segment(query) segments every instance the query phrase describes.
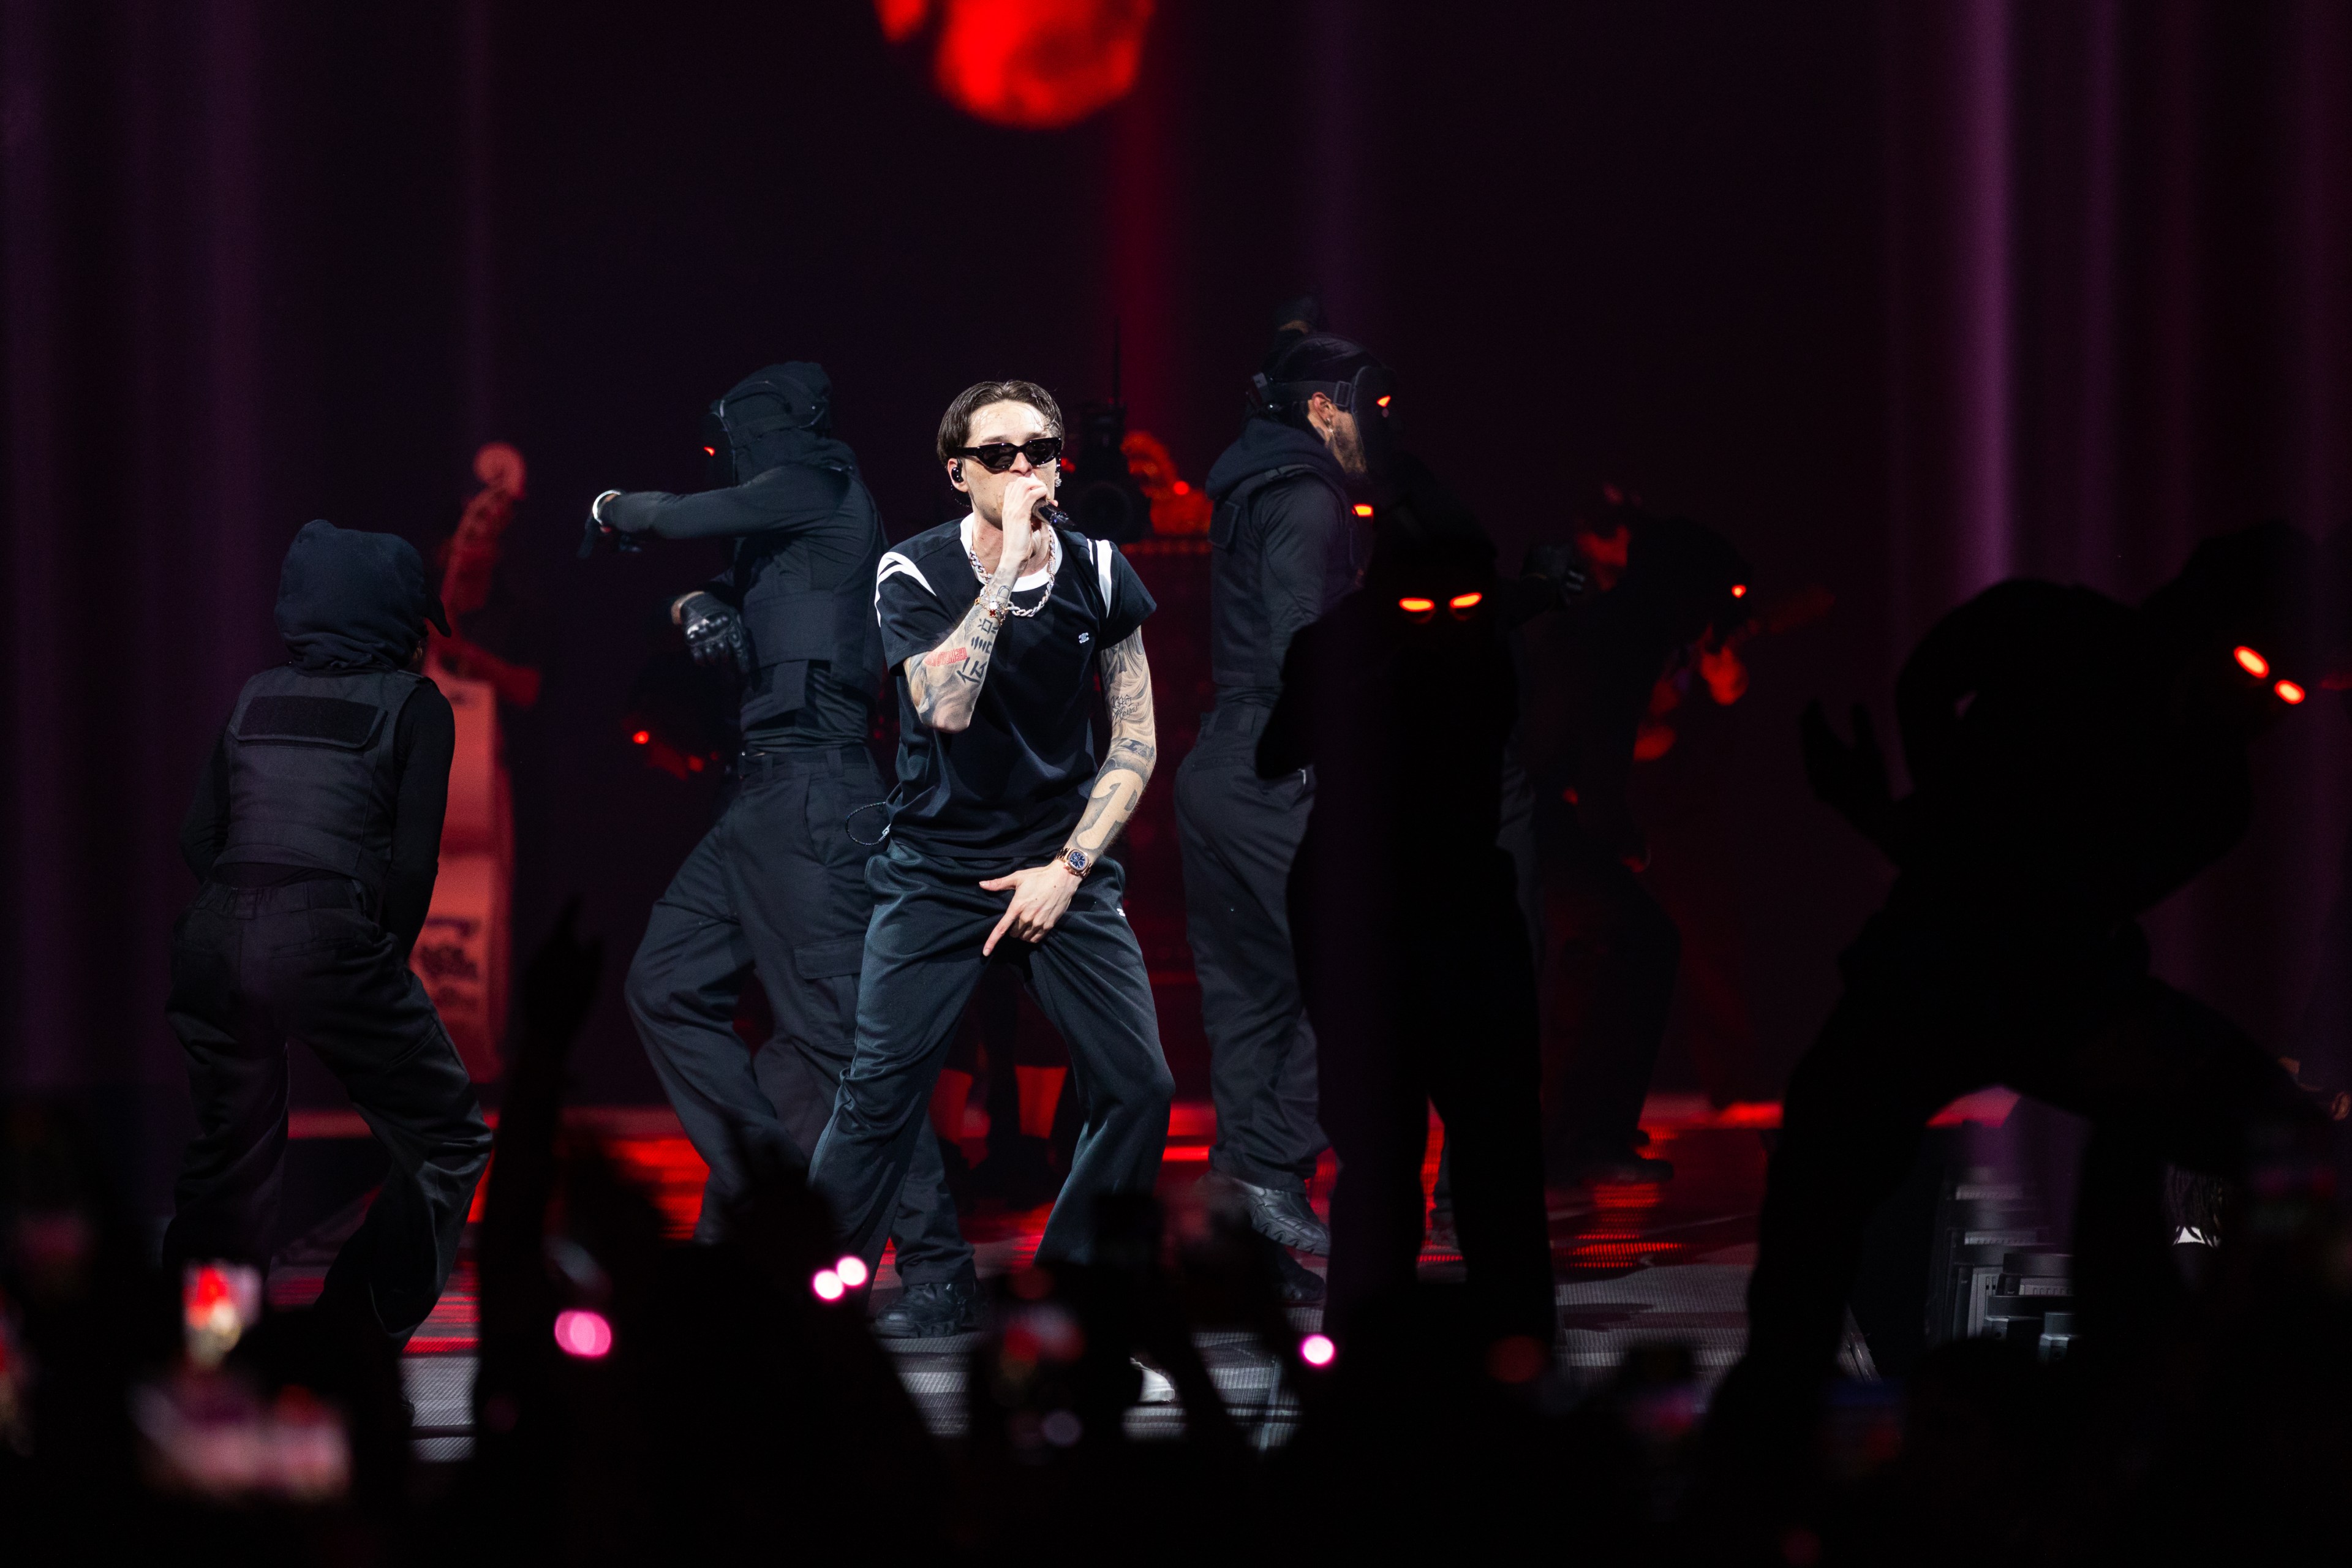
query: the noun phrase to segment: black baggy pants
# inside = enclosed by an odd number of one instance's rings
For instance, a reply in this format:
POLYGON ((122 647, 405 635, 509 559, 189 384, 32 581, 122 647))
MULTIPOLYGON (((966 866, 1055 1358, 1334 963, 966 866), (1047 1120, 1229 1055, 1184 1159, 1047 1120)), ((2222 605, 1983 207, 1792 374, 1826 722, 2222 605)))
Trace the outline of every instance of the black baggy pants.
POLYGON ((1673 921, 1627 866, 1571 832, 1566 843, 1547 844, 1543 857, 1546 1007, 1543 1026, 1545 1145, 1547 1163, 1555 1179, 1567 1182, 1588 1155, 1622 1153, 1631 1147, 1669 1022, 1680 955, 1680 938, 1673 921))
MULTIPOLYGON (((878 1258, 896 1194, 929 1132, 927 1108, 961 1014, 986 963, 981 948, 1010 903, 1010 894, 978 886, 1022 866, 946 866, 897 838, 866 866, 875 901, 857 1000, 856 1048, 813 1162, 811 1182, 831 1205, 846 1243, 871 1260, 878 1258)), ((1061 922, 1039 943, 1000 942, 993 960, 1013 963, 1067 1046, 1082 1125, 1069 1171, 1037 1250, 1041 1261, 1091 1262, 1095 1201, 1105 1194, 1149 1194, 1156 1184, 1174 1085, 1161 1051, 1151 991, 1141 952, 1120 907, 1124 868, 1108 858, 1084 880, 1061 922)))
POLYGON ((1255 749, 1266 710, 1240 705, 1205 717, 1199 743, 1179 767, 1174 797, 1187 907, 1187 931, 1200 988, 1217 1121, 1210 1167, 1250 1184, 1304 1194, 1327 1142, 1317 1120, 1316 1048, 1292 957, 1286 881, 1313 804, 1313 784, 1304 773, 1262 781, 1255 769, 1255 749))
POLYGON ((391 1169, 360 1230, 346 1243, 330 1271, 323 1300, 368 1301, 385 1332, 403 1339, 428 1315, 454 1265, 471 1199, 492 1144, 464 1065, 425 991, 356 883, 337 878, 248 889, 207 883, 174 929, 167 1016, 185 1051, 199 1131, 185 1153, 163 1248, 166 1264, 220 1258, 265 1266, 277 1215, 287 1138, 287 1038, 302 1039, 337 1077, 391 1160, 391 1169))
MULTIPOLYGON (((748 1188, 740 1149, 772 1150, 796 1167, 810 1162, 852 1052, 866 927, 873 905, 865 869, 873 851, 850 837, 847 816, 883 795, 876 768, 862 746, 767 754, 744 763, 734 796, 656 904, 628 977, 626 996, 643 1043, 688 1135, 710 1169, 696 1237, 711 1241, 723 1232, 725 1212, 748 1188), (753 1052, 731 1027, 742 987, 755 970, 772 1009, 774 1033, 753 1052)), ((900 1275, 909 1284, 951 1279, 970 1273, 972 1253, 959 1233, 937 1142, 925 1126, 916 1141, 903 1181, 888 1194, 900 1275)))
POLYGON ((1538 1100, 1539 1066, 1535 991, 1526 927, 1507 856, 1495 851, 1486 878, 1396 899, 1339 897, 1302 878, 1292 910, 1306 1001, 1318 1041, 1321 1117, 1339 1162, 1329 1210, 1332 1242, 1325 1323, 1339 1334, 1368 1302, 1413 1288, 1425 1220, 1422 1178, 1432 1104, 1444 1122, 1456 1229, 1474 1296, 1495 1333, 1527 1333, 1549 1345, 1556 1325, 1538 1100))
POLYGON ((1929 1118, 1956 1097, 2000 1083, 2090 1120, 2075 1229, 2075 1288, 2088 1334, 2129 1340, 2179 1292, 2162 1203, 2166 1163, 2227 1176, 2243 1169, 2249 1132, 2267 1122, 2325 1147, 2327 1125, 2273 1058, 2228 1019, 2146 973, 2146 946, 2136 928, 2066 951, 1982 947, 1881 914, 1843 958, 1847 989, 1790 1081, 1759 1223, 1758 1261, 1749 1284, 1748 1353, 1726 1390, 1734 1412, 1775 1405, 1794 1413, 1832 1368, 1867 1221, 1909 1173, 1929 1118))

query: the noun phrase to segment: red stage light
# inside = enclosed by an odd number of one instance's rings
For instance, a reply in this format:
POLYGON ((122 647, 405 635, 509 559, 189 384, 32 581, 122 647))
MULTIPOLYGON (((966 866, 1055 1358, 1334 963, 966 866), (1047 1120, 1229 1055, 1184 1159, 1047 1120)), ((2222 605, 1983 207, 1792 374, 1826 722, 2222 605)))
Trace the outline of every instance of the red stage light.
POLYGON ((708 456, 715 457, 715 446, 705 445, 702 448, 708 456))
POLYGON ((2282 700, 2290 705, 2299 704, 2306 699, 2305 689, 2295 682, 2282 679, 2274 685, 2274 692, 2282 700))
POLYGON ((836 1262, 834 1271, 845 1287, 853 1289, 862 1287, 869 1277, 868 1270, 861 1258, 856 1255, 845 1255, 836 1262))
POLYGON ((1192 488, 1188 481, 1179 479, 1174 481, 1171 487, 1174 494, 1181 496, 1190 494, 1192 488))
POLYGON ((1406 596, 1398 601, 1401 608, 1412 615, 1424 615, 1433 612, 1435 602, 1432 599, 1421 597, 1406 596))
POLYGON ((1456 612, 1473 608, 1482 602, 1483 595, 1477 592, 1471 592, 1453 596, 1449 601, 1449 606, 1456 612))
POLYGON ((1734 584, 1730 590, 1731 596, 1736 599, 1744 598, 1748 591, 1745 584, 1734 584))
POLYGON ((943 0, 936 7, 907 0, 877 0, 886 35, 895 41, 913 36, 928 14, 940 15, 933 63, 935 83, 947 100, 984 121, 1048 130, 1076 122, 1116 101, 1131 90, 1139 73, 1143 42, 1155 0, 943 0))
POLYGON ((631 738, 634 744, 646 745, 649 743, 651 740, 650 731, 644 730, 640 730, 634 732, 631 738))
POLYGON ((1353 505, 1352 509, 1354 515, 1360 518, 1370 518, 1373 514, 1374 509, 1370 503, 1359 503, 1353 505))
POLYGON ((612 1350, 614 1336, 610 1324, 601 1314, 592 1310, 576 1310, 559 1312, 554 1322, 554 1337, 560 1348, 566 1353, 579 1359, 601 1359, 612 1350))
POLYGON ((812 1291, 821 1300, 829 1302, 838 1300, 846 1293, 847 1288, 834 1268, 821 1269, 812 1278, 812 1291))
POLYGON ((2258 652, 2249 647, 2241 646, 2234 648, 2234 658, 2248 674, 2259 679, 2268 675, 2269 668, 2267 660, 2258 652))
POLYGON ((1336 1359, 1336 1343, 1328 1337, 1320 1332, 1305 1336, 1300 1344, 1300 1356, 1308 1365, 1320 1368, 1328 1365, 1336 1359))

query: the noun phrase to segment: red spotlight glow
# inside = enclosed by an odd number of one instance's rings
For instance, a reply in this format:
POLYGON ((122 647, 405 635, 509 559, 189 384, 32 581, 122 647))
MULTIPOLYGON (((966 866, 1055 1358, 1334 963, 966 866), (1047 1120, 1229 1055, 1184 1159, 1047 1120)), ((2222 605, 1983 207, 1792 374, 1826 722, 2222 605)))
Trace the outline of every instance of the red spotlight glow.
POLYGON ((829 1302, 840 1300, 846 1292, 847 1289, 841 1278, 833 1268, 821 1269, 813 1277, 811 1289, 819 1299, 829 1302))
POLYGON ((1374 509, 1370 503, 1354 503, 1352 509, 1354 515, 1360 518, 1370 518, 1373 514, 1374 509))
POLYGON ((1730 590, 1731 596, 1736 599, 1744 598, 1748 591, 1745 584, 1734 584, 1730 590))
POLYGON ((553 1331, 556 1342, 564 1352, 576 1358, 593 1360, 603 1358, 612 1350, 614 1336, 609 1322, 598 1312, 583 1310, 560 1311, 554 1321, 553 1331))
POLYGON ((2282 679, 2274 685, 2274 692, 2283 701, 2290 705, 2299 704, 2305 700, 2307 694, 2303 687, 2292 681, 2282 679))
POLYGON ((1329 1365, 1336 1359, 1336 1344, 1328 1336, 1319 1333, 1305 1336, 1300 1344, 1300 1356, 1308 1365, 1319 1368, 1329 1365))
POLYGON ((1174 494, 1181 496, 1190 494, 1192 488, 1187 480, 1180 479, 1173 481, 1171 488, 1174 494))
POLYGON ((705 445, 702 448, 708 456, 715 457, 715 446, 705 445))
POLYGON ((634 744, 642 745, 649 744, 651 740, 650 731, 644 730, 640 730, 634 732, 631 738, 634 744))
POLYGON ((1470 592, 1453 596, 1448 602, 1451 608, 1456 611, 1461 611, 1474 608, 1483 601, 1483 594, 1476 592, 1470 592))
POLYGON ((950 103, 979 119, 1004 125, 1046 129, 1074 124, 1120 99, 1131 89, 1139 71, 1145 34, 1154 9, 1153 0, 947 0, 933 7, 896 0, 879 0, 877 9, 889 37, 906 38, 917 32, 925 11, 939 16, 933 63, 936 87, 950 103))
POLYGON ((1401 608, 1412 615, 1426 615, 1433 612, 1435 607, 1435 601, 1430 598, 1408 596, 1398 600, 1401 608))
POLYGON ((1389 407, 1391 401, 1391 395, 1384 395, 1376 399, 1376 405, 1383 410, 1389 407))
POLYGON ((2235 659, 2247 673, 2258 679, 2267 676, 2269 669, 2268 662, 2260 653, 2249 647, 2240 646, 2233 650, 2235 659))
POLYGON ((852 1289, 862 1287, 869 1277, 869 1271, 860 1257, 854 1255, 845 1255, 835 1264, 834 1271, 844 1286, 852 1289))

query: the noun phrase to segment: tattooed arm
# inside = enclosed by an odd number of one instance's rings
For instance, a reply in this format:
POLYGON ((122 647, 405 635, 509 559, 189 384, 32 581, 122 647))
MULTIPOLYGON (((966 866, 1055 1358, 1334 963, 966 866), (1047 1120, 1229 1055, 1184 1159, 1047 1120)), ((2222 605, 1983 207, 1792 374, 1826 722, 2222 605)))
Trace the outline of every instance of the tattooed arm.
MULTIPOLYGON (((1111 721, 1111 740, 1090 789, 1087 806, 1064 848, 1083 852, 1091 866, 1134 815, 1156 763, 1156 729, 1149 668, 1139 630, 1100 654, 1100 668, 1111 721)), ((1060 860, 981 883, 983 889, 1013 891, 1012 902, 982 949, 989 953, 1004 935, 1033 943, 1045 938, 1066 911, 1080 880, 1060 860)))
POLYGON ((969 610, 945 640, 927 654, 910 658, 904 663, 917 720, 934 731, 953 733, 966 730, 971 721, 1003 617, 1001 606, 1007 603, 1019 570, 1021 557, 1007 548, 1003 562, 969 610), (990 605, 1001 607, 992 614, 990 605))

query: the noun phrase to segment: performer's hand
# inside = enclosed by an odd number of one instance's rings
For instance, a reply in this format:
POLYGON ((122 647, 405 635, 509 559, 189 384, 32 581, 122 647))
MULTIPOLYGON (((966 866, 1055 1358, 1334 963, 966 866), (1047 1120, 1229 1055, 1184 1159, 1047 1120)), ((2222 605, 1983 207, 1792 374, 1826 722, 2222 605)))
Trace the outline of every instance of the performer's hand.
POLYGON ((1049 498, 1051 492, 1043 480, 1033 474, 1018 474, 1010 479, 1001 501, 1005 555, 1001 560, 1017 564, 1025 562, 1035 539, 1037 525, 1032 511, 1036 502, 1049 498))
POLYGON ((751 659, 741 616, 734 608, 709 593, 697 592, 681 598, 673 608, 673 617, 680 624, 690 656, 698 664, 748 675, 751 671, 751 659))
POLYGON ((1053 930, 1067 909, 1077 888, 1079 879, 1059 864, 1046 864, 980 883, 984 890, 1012 890, 1013 898, 1004 914, 983 945, 983 955, 992 954, 997 943, 1008 934, 1016 940, 1034 944, 1053 930))

